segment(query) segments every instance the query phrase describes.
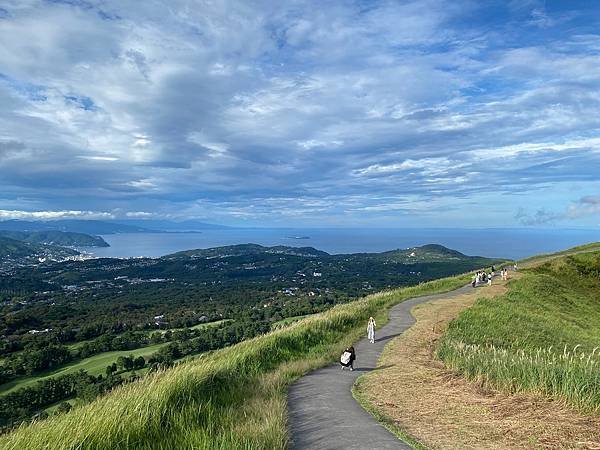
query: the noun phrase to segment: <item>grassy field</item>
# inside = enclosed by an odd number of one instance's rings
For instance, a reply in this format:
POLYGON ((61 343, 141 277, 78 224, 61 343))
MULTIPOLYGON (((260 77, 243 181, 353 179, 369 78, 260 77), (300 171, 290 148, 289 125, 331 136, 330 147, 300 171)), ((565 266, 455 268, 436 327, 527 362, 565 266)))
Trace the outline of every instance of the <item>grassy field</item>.
MULTIPOLYGON (((212 322, 206 323, 202 323, 195 325, 191 327, 176 328, 165 330, 159 330, 162 332, 170 331, 173 332, 187 330, 187 329, 192 330, 202 329, 214 327, 218 326, 224 323, 231 322, 234 320, 232 319, 222 319, 224 320, 220 320, 212 322)), ((155 330, 154 330, 149 333, 151 334, 155 332, 155 330)))
POLYGON ((271 329, 274 330, 281 328, 296 322, 303 319, 311 316, 313 314, 306 314, 308 315, 303 315, 288 317, 281 320, 275 322, 271 324, 271 329))
POLYGON ((600 254, 597 244, 578 248, 581 253, 566 252, 558 257, 542 257, 528 262, 538 264, 524 271, 520 278, 509 283, 510 291, 499 299, 482 299, 451 323, 438 351, 438 356, 449 366, 471 379, 511 392, 535 392, 566 402, 583 412, 599 412, 600 408, 600 254))
MULTIPOLYGON (((85 370, 92 375, 104 374, 106 366, 116 361, 119 356, 148 356, 157 351, 166 344, 162 343, 132 350, 104 352, 76 362, 66 365, 59 369, 35 376, 21 378, 11 381, 0 386, 0 395, 6 394, 18 389, 31 385, 46 378, 63 375, 81 370, 85 370)), ((167 330, 173 332, 189 329, 193 330, 214 327, 227 322, 231 321, 231 319, 225 319, 217 321, 199 324, 186 328, 177 328, 167 330)), ((66 345, 71 350, 76 350, 87 342, 93 341, 89 340, 66 345)), ((157 331, 156 329, 148 332, 149 335, 157 331)), ((166 330, 158 330, 164 333, 166 330)))
POLYGON ((284 449, 288 444, 286 417, 286 395, 289 384, 302 374, 335 360, 343 348, 356 340, 364 331, 364 324, 370 315, 384 316, 390 306, 413 296, 448 291, 466 284, 471 277, 461 276, 430 282, 414 287, 376 294, 345 305, 339 305, 324 313, 315 315, 281 329, 196 359, 122 387, 99 399, 65 414, 27 426, 0 438, 0 447, 4 449, 94 449, 117 448, 156 449, 186 448, 205 449, 284 449))
POLYGON ((80 370, 85 370, 91 375, 95 375, 104 374, 106 367, 116 361, 118 357, 131 355, 136 356, 150 356, 168 343, 162 343, 154 345, 132 350, 104 352, 90 357, 42 375, 17 379, 0 386, 0 394, 6 394, 18 389, 32 385, 39 381, 49 378, 60 376, 76 372, 80 370))

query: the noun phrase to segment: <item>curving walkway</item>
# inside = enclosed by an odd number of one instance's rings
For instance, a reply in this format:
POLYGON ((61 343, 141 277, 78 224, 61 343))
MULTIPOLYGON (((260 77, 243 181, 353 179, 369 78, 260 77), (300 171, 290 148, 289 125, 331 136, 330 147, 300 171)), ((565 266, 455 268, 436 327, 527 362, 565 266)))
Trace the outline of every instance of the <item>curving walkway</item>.
POLYGON ((450 292, 413 298, 392 307, 389 315, 390 321, 384 326, 376 330, 376 342, 371 345, 365 337, 354 345, 357 356, 354 371, 341 370, 338 363, 312 372, 304 376, 291 386, 288 393, 288 407, 293 449, 317 449, 322 450, 345 449, 408 449, 412 448, 386 429, 358 404, 352 396, 351 389, 356 379, 365 372, 376 370, 377 362, 385 345, 392 339, 401 334, 416 322, 410 311, 416 305, 438 299, 450 299, 474 289, 469 285, 450 292))

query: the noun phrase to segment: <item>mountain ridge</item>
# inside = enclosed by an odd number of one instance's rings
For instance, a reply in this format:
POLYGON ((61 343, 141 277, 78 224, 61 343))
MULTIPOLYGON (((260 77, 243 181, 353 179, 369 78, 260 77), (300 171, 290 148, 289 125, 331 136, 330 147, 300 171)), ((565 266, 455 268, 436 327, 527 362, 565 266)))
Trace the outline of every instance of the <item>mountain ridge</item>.
POLYGON ((66 247, 109 247, 109 245, 105 240, 98 236, 94 236, 82 233, 70 232, 66 232, 55 230, 23 231, 0 230, 0 237, 4 237, 20 241, 38 244, 52 245, 66 247))

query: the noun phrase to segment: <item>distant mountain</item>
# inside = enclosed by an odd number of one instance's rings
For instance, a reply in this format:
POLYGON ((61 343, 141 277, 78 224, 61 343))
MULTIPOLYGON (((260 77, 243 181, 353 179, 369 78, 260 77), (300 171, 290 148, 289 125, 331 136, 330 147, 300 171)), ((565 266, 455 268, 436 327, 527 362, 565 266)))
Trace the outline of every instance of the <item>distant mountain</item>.
POLYGON ((31 243, 53 245, 67 247, 109 247, 109 245, 105 240, 98 236, 92 236, 87 234, 71 232, 66 232, 54 230, 30 231, 22 231, 0 230, 0 237, 6 237, 12 239, 31 243))
POLYGON ((293 247, 281 246, 267 247, 256 244, 241 244, 205 249, 199 249, 183 251, 164 256, 163 259, 171 259, 184 257, 203 258, 228 257, 235 256, 243 256, 267 254, 279 254, 295 256, 318 257, 325 257, 332 256, 327 253, 310 247, 293 247))
POLYGON ((204 249, 186 250, 162 257, 168 259, 184 257, 205 258, 243 256, 267 254, 277 254, 323 258, 334 260, 355 260, 385 262, 390 262, 402 264, 435 263, 440 262, 447 263, 489 259, 477 256, 468 256, 456 251, 437 244, 428 244, 423 246, 389 251, 380 253, 332 254, 310 247, 301 247, 279 246, 267 247, 256 244, 242 244, 204 249))
POLYGON ((199 232, 203 230, 212 230, 227 229, 231 227, 203 222, 195 220, 174 221, 162 220, 154 220, 150 219, 146 220, 135 219, 118 221, 119 223, 146 228, 154 230, 169 232, 199 232))
POLYGON ((464 260, 470 258, 478 258, 476 257, 468 256, 458 251, 450 249, 438 244, 427 244, 427 245, 405 249, 400 249, 371 255, 381 259, 391 260, 406 264, 428 262, 448 262, 454 260, 464 260))
POLYGON ((138 226, 118 223, 92 220, 84 220, 67 219, 63 220, 41 221, 28 221, 16 220, 0 221, 0 230, 21 231, 30 231, 53 230, 68 232, 91 234, 92 235, 130 233, 141 233, 154 232, 156 231, 138 226))

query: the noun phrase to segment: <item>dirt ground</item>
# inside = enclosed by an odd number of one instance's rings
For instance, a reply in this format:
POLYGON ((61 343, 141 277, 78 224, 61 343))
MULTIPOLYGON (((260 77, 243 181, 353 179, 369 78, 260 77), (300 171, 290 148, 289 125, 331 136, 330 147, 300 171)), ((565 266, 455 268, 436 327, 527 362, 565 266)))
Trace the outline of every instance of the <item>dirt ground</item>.
POLYGON ((413 312, 418 321, 414 326, 387 346, 379 363, 381 368, 362 377, 359 384, 360 396, 407 434, 431 449, 600 449, 600 416, 584 416, 557 402, 533 395, 507 395, 497 391, 483 390, 478 384, 467 381, 446 369, 433 353, 437 342, 449 322, 479 297, 501 295, 506 289, 503 283, 497 282, 494 286, 479 288, 470 293, 449 301, 439 300, 416 307, 413 312))

